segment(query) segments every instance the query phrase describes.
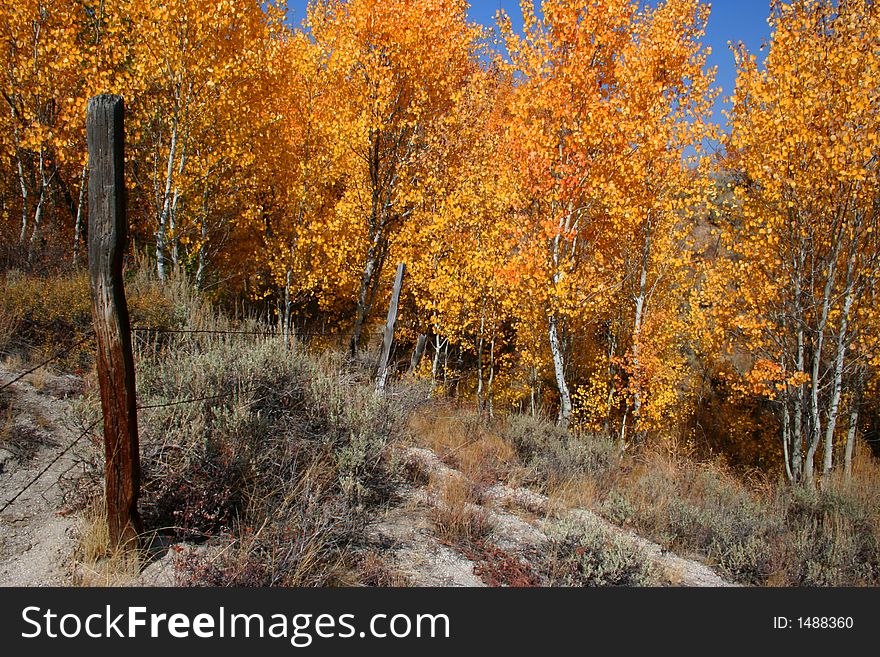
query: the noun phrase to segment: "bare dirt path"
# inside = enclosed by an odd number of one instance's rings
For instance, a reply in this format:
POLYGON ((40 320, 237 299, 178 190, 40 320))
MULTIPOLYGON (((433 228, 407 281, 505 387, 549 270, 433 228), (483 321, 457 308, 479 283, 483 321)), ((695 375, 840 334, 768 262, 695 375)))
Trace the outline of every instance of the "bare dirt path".
MULTIPOLYGON (((553 509, 549 499, 533 491, 497 484, 486 491, 482 505, 493 527, 493 540, 498 547, 519 554, 540 551, 549 538, 542 528, 549 517, 563 517, 621 538, 641 549, 669 585, 692 587, 726 587, 735 585, 721 577, 705 564, 670 553, 657 544, 628 530, 619 527, 586 509, 553 509)), ((478 564, 441 542, 432 531, 431 511, 441 502, 427 488, 409 487, 402 495, 403 502, 387 510, 385 514, 371 524, 368 534, 382 550, 383 554, 414 586, 485 586, 476 569, 478 564)), ((416 462, 435 480, 453 480, 464 477, 461 473, 449 467, 432 451, 421 448, 406 448, 403 458, 416 462)))
MULTIPOLYGON (((0 508, 19 495, 0 515, 0 586, 46 586, 70 584, 70 561, 74 520, 64 513, 64 496, 61 481, 70 475, 76 464, 73 450, 58 458, 59 454, 79 435, 71 409, 71 399, 80 394, 81 381, 73 376, 57 376, 40 370, 0 391, 0 508), (42 470, 46 471, 29 488, 23 490, 42 470)), ((15 374, 0 369, 0 387, 12 380, 15 374)))

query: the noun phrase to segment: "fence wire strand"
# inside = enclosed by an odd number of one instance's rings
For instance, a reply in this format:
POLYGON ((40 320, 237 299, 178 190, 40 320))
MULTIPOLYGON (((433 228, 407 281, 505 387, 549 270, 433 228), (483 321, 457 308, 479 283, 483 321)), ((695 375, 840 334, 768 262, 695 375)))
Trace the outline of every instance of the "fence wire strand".
MULTIPOLYGON (((92 422, 83 432, 60 452, 35 476, 31 480, 0 508, 0 513, 2 513, 33 485, 56 463, 65 455, 96 427, 101 420, 100 416, 92 422)), ((52 482, 52 486, 56 486, 59 482, 52 482)))
POLYGON ((92 332, 90 329, 85 337, 73 345, 64 348, 55 353, 50 357, 17 376, 10 381, 0 386, 1 391, 22 379, 26 376, 47 365, 60 358, 72 350, 80 346, 92 338, 92 332))

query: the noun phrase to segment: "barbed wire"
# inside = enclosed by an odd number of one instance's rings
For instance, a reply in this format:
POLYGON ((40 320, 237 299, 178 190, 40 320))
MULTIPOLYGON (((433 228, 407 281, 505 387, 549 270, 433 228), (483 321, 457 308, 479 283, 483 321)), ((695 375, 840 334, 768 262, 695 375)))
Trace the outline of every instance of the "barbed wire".
POLYGON ((178 334, 211 334, 234 335, 250 335, 271 336, 282 335, 275 330, 256 331, 220 330, 198 329, 170 329, 154 327, 134 327, 130 330, 134 332, 148 332, 178 334))
MULTIPOLYGON (((32 486, 57 462, 65 455, 98 425, 102 418, 98 417, 75 439, 60 452, 35 476, 20 490, 0 508, 0 513, 4 512, 11 505, 25 492, 32 486)), ((52 486, 58 485, 58 481, 52 483, 52 486)))
POLYGON ((93 337, 91 329, 80 341, 57 352, 50 357, 17 376, 10 381, 0 386, 0 391, 10 386, 28 375, 60 358, 83 344, 93 337))
POLYGON ((255 390, 250 388, 243 388, 232 392, 215 395, 178 400, 170 402, 137 406, 137 410, 145 410, 162 408, 204 401, 226 398, 255 390))
MULTIPOLYGON (((134 327, 131 329, 133 333, 151 333, 192 335, 236 335, 253 336, 276 337, 284 337, 284 333, 275 329, 269 329, 262 331, 225 330, 201 329, 171 329, 155 327, 134 327)), ((335 337, 336 334, 319 331, 312 331, 292 330, 287 336, 292 339, 303 337, 335 337)))

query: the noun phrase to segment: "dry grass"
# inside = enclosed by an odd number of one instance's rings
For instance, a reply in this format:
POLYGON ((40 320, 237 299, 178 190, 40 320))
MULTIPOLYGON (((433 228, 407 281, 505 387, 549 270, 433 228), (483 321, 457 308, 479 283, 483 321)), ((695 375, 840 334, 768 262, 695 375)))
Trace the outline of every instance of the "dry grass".
POLYGON ((467 409, 458 409, 439 404, 434 404, 413 416, 410 427, 418 445, 431 450, 448 465, 460 471, 470 480, 486 487, 499 481, 508 481, 514 476, 518 462, 514 448, 503 436, 494 423, 467 409))
POLYGON ((598 503, 602 495, 599 483, 590 475, 585 474, 581 475, 574 475, 565 479, 550 481, 547 485, 547 494, 551 509, 563 509, 570 508, 593 509, 598 503))
POLYGON ((357 568, 359 575, 360 584, 367 586, 391 588, 398 588, 411 586, 410 580, 393 565, 387 561, 380 553, 374 550, 367 550, 360 558, 357 568))
POLYGON ((682 554, 712 562, 725 577, 744 583, 762 585, 876 585, 880 580, 880 499, 876 487, 880 466, 864 446, 860 444, 851 481, 837 474, 814 495, 758 474, 744 475, 716 462, 700 462, 669 449, 645 449, 620 457, 612 441, 589 435, 572 436, 542 419, 514 415, 489 423, 473 413, 443 406, 422 410, 410 425, 418 443, 432 450, 451 467, 456 468, 475 484, 470 490, 459 483, 442 489, 432 482, 439 500, 435 521, 439 534, 451 542, 470 540, 470 536, 481 531, 481 521, 470 512, 486 486, 497 481, 525 481, 550 496, 550 509, 591 508, 618 524, 625 525, 682 554))
POLYGON ((452 546, 471 545, 487 537, 493 531, 488 511, 480 505, 481 501, 479 491, 472 481, 462 477, 441 475, 432 477, 428 490, 434 500, 431 516, 437 536, 445 543, 452 546))
MULTIPOLYGON (((276 339, 153 332, 136 336, 139 399, 145 406, 210 396, 201 401, 141 412, 145 516, 151 528, 171 531, 179 538, 216 541, 221 554, 204 563, 194 557, 181 565, 181 580, 192 585, 321 585, 362 581, 386 586, 400 582, 378 556, 359 553, 356 544, 371 510, 391 497, 398 475, 389 459, 389 445, 409 434, 465 477, 423 481, 426 473, 409 472, 411 480, 427 486, 437 502, 433 518, 438 536, 447 543, 476 545, 493 531, 487 512, 480 507, 482 491, 496 482, 531 485, 550 495, 552 506, 591 508, 677 551, 706 557, 726 576, 745 583, 781 585, 875 585, 880 583, 880 466, 860 443, 852 481, 837 475, 814 495, 763 478, 742 476, 715 462, 696 462, 667 450, 642 450, 621 459, 612 440, 590 435, 572 435, 546 420, 517 414, 491 421, 470 410, 435 401, 414 414, 426 391, 412 383, 392 388, 385 397, 374 394, 368 370, 331 351, 317 356, 286 348, 276 339)), ((92 323, 86 276, 80 273, 54 279, 7 275, 0 291, 0 348, 9 369, 26 369, 25 364, 80 339, 92 323)), ((183 278, 159 284, 144 270, 132 272, 126 283, 134 326, 212 330, 264 328, 252 322, 234 323, 209 305, 183 278)), ((575 582, 638 577, 637 556, 595 537, 578 537, 570 532, 560 539, 559 573, 575 582), (579 557, 611 554, 599 573, 579 557)), ((84 513, 78 556, 79 584, 129 583, 139 567, 130 554, 108 554, 101 512, 89 506, 84 513)), ((91 345, 67 353, 61 368, 90 369, 91 345)), ((102 476, 99 453, 81 455, 91 464, 95 488, 102 476)), ((97 390, 93 388, 83 410, 88 415, 97 411, 97 390)), ((6 407, 0 439, 12 429, 12 408, 6 407)), ((38 390, 45 385, 46 371, 38 370, 29 379, 38 390)))
POLYGON ((87 506, 80 515, 77 531, 77 540, 74 552, 74 568, 73 585, 87 587, 97 586, 129 586, 135 583, 139 574, 144 555, 136 551, 128 550, 111 550, 106 519, 106 511, 102 501, 96 500, 87 506))
POLYGON ((662 451, 647 451, 638 455, 618 477, 597 508, 601 513, 618 524, 630 524, 642 533, 678 552, 696 554, 708 559, 727 577, 747 584, 829 586, 876 585, 880 580, 880 502, 876 490, 877 466, 868 453, 859 455, 860 463, 851 482, 830 481, 816 494, 759 476, 744 478, 716 462, 700 463, 662 451))
POLYGON ((15 344, 15 337, 18 333, 22 320, 23 313, 21 308, 10 308, 5 312, 0 312, 0 354, 4 354, 9 353, 9 349, 15 344))
POLYGON ((32 385, 35 390, 40 391, 44 390, 48 381, 53 377, 51 366, 47 365, 37 369, 26 376, 25 380, 32 385))

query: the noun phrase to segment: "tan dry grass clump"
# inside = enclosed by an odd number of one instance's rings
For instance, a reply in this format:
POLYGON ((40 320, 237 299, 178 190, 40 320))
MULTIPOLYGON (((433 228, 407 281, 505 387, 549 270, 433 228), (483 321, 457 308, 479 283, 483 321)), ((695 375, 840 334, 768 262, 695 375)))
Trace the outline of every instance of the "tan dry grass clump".
POLYGON ((432 474, 428 490, 433 502, 431 516, 436 534, 441 541, 452 546, 470 545, 487 537, 493 531, 489 513, 481 504, 482 500, 477 486, 470 480, 464 477, 445 474, 432 474))
POLYGON ((116 586, 130 586, 136 583, 145 555, 144 551, 119 549, 111 550, 107 522, 106 510, 102 499, 96 499, 80 513, 73 562, 73 585, 87 587, 116 586))
POLYGON ((479 485, 488 486, 500 481, 508 481, 515 473, 518 462, 514 448, 498 430, 496 423, 469 409, 456 408, 435 402, 414 415, 410 425, 410 429, 418 445, 431 450, 449 466, 458 470, 467 478, 479 485))

